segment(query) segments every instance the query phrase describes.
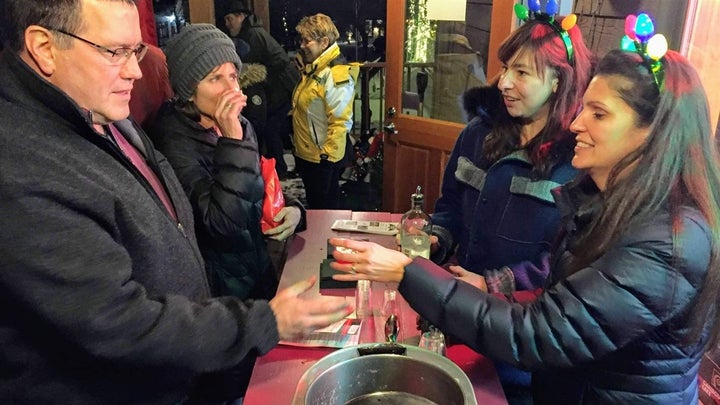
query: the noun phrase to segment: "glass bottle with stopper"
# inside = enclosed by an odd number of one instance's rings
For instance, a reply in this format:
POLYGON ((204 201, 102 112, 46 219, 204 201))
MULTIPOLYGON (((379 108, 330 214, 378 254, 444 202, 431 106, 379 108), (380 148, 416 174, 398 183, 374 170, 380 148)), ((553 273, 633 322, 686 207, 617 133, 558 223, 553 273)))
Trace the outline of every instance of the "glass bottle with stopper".
POLYGON ((418 256, 429 259, 430 255, 430 239, 432 228, 431 217, 423 211, 424 197, 421 191, 421 187, 417 186, 416 192, 411 195, 411 209, 404 214, 400 222, 400 239, 402 252, 411 258, 418 256))

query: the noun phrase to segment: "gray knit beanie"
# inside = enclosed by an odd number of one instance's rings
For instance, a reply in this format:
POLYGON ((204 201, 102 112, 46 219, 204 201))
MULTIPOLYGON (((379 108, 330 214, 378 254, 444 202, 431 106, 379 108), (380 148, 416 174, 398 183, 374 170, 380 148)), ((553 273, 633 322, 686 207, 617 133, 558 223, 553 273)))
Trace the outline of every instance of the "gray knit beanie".
POLYGON ((171 86, 178 97, 183 100, 189 100, 200 80, 216 67, 227 62, 234 63, 239 72, 242 63, 236 51, 235 46, 231 39, 224 33, 211 24, 193 24, 184 26, 178 34, 171 38, 164 50, 166 56, 171 86))

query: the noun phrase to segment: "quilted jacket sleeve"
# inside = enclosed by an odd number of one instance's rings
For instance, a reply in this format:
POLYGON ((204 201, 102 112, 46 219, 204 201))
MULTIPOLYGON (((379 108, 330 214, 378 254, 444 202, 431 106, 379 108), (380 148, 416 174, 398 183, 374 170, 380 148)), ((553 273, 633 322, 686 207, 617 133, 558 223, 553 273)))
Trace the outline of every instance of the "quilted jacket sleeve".
POLYGON ((619 349, 684 312, 696 296, 707 271, 711 246, 708 226, 697 214, 684 216, 674 255, 668 218, 653 221, 635 230, 591 265, 552 285, 533 302, 525 306, 486 294, 466 283, 459 281, 427 260, 417 259, 407 268, 399 290, 421 316, 485 355, 528 369, 537 369, 540 365, 566 367, 597 359, 619 349))

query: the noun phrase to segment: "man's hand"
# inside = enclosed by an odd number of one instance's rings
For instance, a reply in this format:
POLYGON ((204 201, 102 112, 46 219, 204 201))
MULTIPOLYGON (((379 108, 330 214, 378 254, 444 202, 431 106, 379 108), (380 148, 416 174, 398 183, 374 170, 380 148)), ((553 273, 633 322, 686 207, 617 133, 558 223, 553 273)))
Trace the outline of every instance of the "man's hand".
POLYGON ((293 234, 301 219, 302 212, 298 207, 290 206, 285 206, 273 219, 274 221, 280 224, 276 227, 265 231, 264 234, 272 239, 283 241, 293 234))
POLYGON ((346 317, 354 311, 354 306, 341 297, 320 296, 315 298, 302 298, 301 295, 315 284, 317 277, 313 277, 299 282, 279 292, 269 303, 276 319, 280 339, 287 340, 294 339, 306 336, 315 330, 325 327, 346 317))
POLYGON ((458 279, 472 285, 477 288, 484 292, 488 292, 488 288, 484 277, 475 273, 469 271, 460 266, 449 266, 450 272, 454 274, 458 279))

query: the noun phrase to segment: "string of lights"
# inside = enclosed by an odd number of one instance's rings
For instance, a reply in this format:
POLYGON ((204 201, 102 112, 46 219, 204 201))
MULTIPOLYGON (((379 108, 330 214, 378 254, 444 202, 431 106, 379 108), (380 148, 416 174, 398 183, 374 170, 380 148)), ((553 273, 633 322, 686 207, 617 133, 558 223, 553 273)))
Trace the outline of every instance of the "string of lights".
POLYGON ((422 63, 434 60, 434 51, 436 23, 428 19, 427 12, 427 0, 407 0, 406 31, 406 50, 405 61, 411 63, 415 62, 422 63))

